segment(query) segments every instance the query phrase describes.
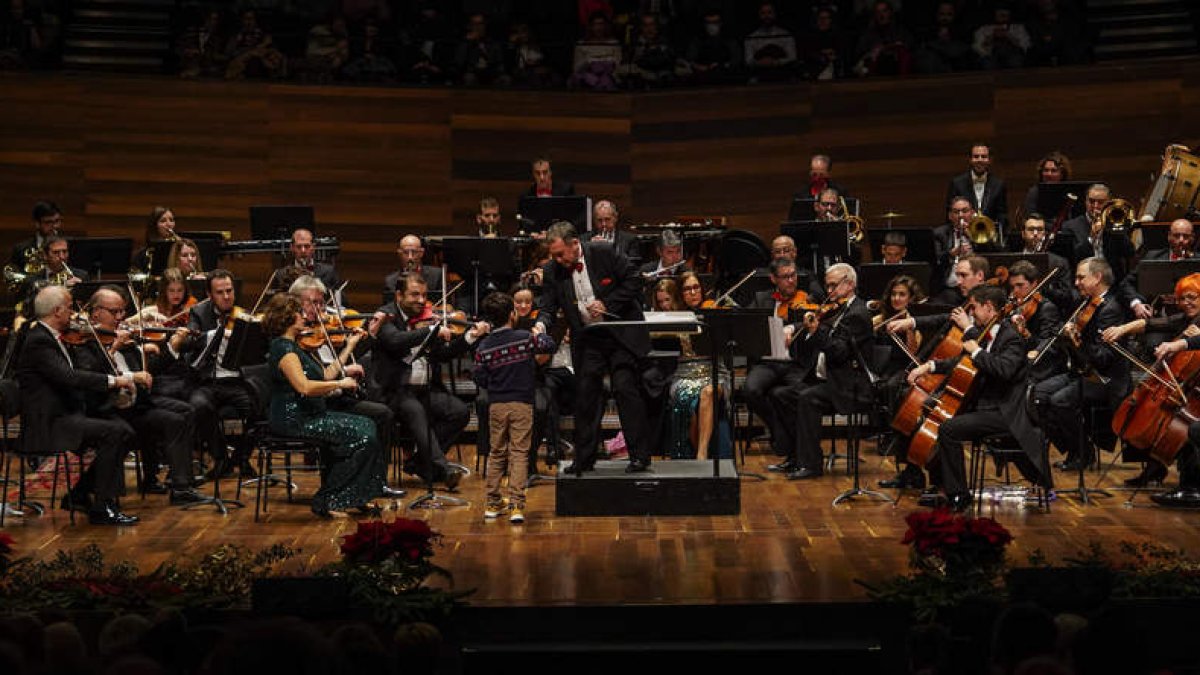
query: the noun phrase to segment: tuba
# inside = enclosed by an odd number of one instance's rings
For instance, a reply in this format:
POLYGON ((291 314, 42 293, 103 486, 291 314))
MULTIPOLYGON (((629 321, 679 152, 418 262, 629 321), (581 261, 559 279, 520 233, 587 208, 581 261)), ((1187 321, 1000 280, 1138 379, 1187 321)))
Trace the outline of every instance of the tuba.
POLYGON ((978 246, 997 243, 999 239, 999 235, 996 224, 992 219, 982 214, 976 214, 965 226, 966 233, 973 245, 978 246))
POLYGON ((847 225, 848 240, 851 245, 856 245, 861 243, 865 237, 864 222, 862 218, 849 212, 845 198, 839 195, 838 200, 839 200, 840 216, 838 220, 846 221, 847 225))

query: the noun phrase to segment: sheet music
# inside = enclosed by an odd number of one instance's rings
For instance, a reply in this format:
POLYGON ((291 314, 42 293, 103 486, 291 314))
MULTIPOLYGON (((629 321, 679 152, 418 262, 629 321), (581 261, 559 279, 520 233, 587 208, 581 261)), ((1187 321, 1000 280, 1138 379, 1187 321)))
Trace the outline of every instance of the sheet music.
POLYGON ((776 360, 790 360, 790 355, 787 347, 785 338, 783 320, 777 316, 768 317, 768 324, 770 336, 771 350, 769 358, 776 360))

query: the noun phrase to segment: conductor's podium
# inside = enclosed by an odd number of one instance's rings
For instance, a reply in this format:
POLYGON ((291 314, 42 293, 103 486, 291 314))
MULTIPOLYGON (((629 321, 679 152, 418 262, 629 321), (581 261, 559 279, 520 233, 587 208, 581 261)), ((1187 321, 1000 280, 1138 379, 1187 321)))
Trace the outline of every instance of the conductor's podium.
POLYGON ((719 476, 714 477, 713 464, 711 460, 667 460, 654 462, 647 472, 625 474, 626 461, 597 461, 595 470, 578 476, 560 473, 556 482, 556 516, 705 515, 738 515, 740 511, 740 483, 733 460, 720 460, 719 476))

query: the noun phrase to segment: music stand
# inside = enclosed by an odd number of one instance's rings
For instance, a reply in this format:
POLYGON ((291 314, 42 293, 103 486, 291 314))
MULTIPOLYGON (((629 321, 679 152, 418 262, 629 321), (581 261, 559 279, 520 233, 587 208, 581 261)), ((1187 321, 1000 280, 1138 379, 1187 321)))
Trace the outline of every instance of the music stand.
POLYGON ((70 261, 73 265, 88 272, 94 278, 100 281, 105 273, 123 275, 128 274, 133 247, 132 238, 101 237, 69 238, 70 261))
POLYGON ((861 296, 870 299, 881 298, 891 280, 900 275, 905 275, 914 277, 922 289, 928 292, 932 269, 928 263, 920 262, 906 262, 896 264, 874 263, 867 263, 859 266, 857 287, 861 296))
POLYGON ((810 256, 811 262, 810 270, 820 275, 824 274, 824 259, 826 254, 844 256, 847 260, 850 256, 848 225, 845 221, 789 221, 781 224, 780 233, 792 238, 796 245, 797 257, 810 256))
POLYGON ((1142 296, 1149 299, 1163 295, 1173 295, 1176 283, 1185 276, 1200 272, 1200 258, 1175 261, 1163 260, 1142 260, 1137 267, 1137 287, 1142 296))
POLYGON ((265 363, 268 346, 268 342, 261 323, 257 321, 251 321, 239 318, 234 320, 231 335, 227 339, 224 355, 219 365, 229 370, 237 370, 246 367, 265 363))
POLYGON ((1049 273, 1050 264, 1048 253, 980 253, 989 263, 989 276, 995 276, 995 270, 1001 266, 1010 269, 1015 263, 1023 260, 1033 264, 1042 278, 1049 273))
POLYGON ((512 274, 511 240, 507 238, 488 238, 461 236, 447 236, 442 239, 444 261, 448 269, 463 277, 472 279, 473 286, 472 290, 473 308, 479 308, 480 274, 496 279, 503 278, 512 274))
POLYGON ((591 230, 592 200, 587 196, 556 196, 548 197, 524 196, 519 199, 517 212, 521 230, 525 232, 543 231, 556 221, 568 221, 574 225, 578 233, 591 230))
MULTIPOLYGON (((767 321, 772 314, 771 309, 749 308, 731 309, 701 309, 700 318, 706 330, 696 337, 694 344, 698 352, 706 350, 711 356, 711 372, 714 406, 718 400, 720 356, 724 357, 728 372, 733 373, 733 361, 735 356, 752 357, 771 352, 770 332, 767 321)), ((708 452, 713 464, 713 477, 719 476, 719 446, 714 448, 714 439, 718 439, 719 417, 714 409, 714 433, 710 436, 708 452)), ((766 476, 749 472, 739 472, 739 477, 743 476, 766 481, 766 476)), ((735 428, 736 419, 728 419, 731 430, 735 428)), ((726 393, 732 403, 733 391, 726 393)), ((732 414, 732 404, 729 410, 732 414)))
POLYGON ((309 229, 316 237, 314 208, 309 205, 258 205, 249 207, 250 230, 252 239, 262 240, 285 239, 290 238, 292 232, 297 229, 309 229))
MULTIPOLYGON (((794 193, 787 217, 787 221, 796 221, 815 220, 816 216, 814 203, 818 200, 807 193, 794 193)), ((858 199, 853 197, 843 197, 851 214, 856 216, 860 215, 860 203, 858 199)))
POLYGON ((885 238, 889 232, 902 233, 906 241, 906 249, 905 262, 924 262, 932 265, 934 263, 933 228, 926 228, 902 228, 870 229, 866 230, 867 239, 872 253, 872 258, 881 251, 885 238))
POLYGON ((1061 182, 1039 182, 1038 187, 1037 205, 1038 213, 1046 219, 1048 224, 1054 222, 1062 209, 1068 193, 1073 194, 1077 197, 1063 221, 1082 215, 1085 210, 1085 201, 1087 188, 1099 181, 1065 181, 1061 182))

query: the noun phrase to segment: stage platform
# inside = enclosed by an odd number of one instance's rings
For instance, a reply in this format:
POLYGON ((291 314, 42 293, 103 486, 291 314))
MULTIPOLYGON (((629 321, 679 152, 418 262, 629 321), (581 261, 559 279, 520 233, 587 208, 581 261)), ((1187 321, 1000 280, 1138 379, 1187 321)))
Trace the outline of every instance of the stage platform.
MULTIPOLYGON (((742 480, 739 516, 666 516, 568 517, 555 515, 555 485, 544 481, 529 490, 526 524, 483 520, 484 483, 477 473, 464 479, 459 492, 471 505, 435 511, 386 511, 387 520, 398 514, 424 519, 445 536, 434 560, 452 572, 456 589, 476 589, 469 602, 477 606, 569 606, 573 605, 839 602, 864 600, 865 593, 855 580, 878 580, 905 571, 909 551, 899 543, 906 529, 904 516, 917 508, 913 491, 905 494, 898 506, 865 498, 833 507, 833 498, 852 484, 840 466, 815 481, 788 481, 774 473, 766 481, 742 480)), ((318 520, 304 503, 287 504, 282 489, 276 488, 269 513, 257 524, 253 519, 253 491, 242 493, 249 508, 222 516, 209 510, 184 511, 168 506, 166 496, 128 497, 124 507, 144 520, 134 528, 70 525, 66 512, 9 520, 4 529, 16 538, 19 555, 51 556, 56 550, 96 542, 115 559, 134 559, 146 571, 164 561, 230 543, 256 548, 282 542, 303 549, 294 565, 310 567, 337 557, 339 537, 355 529, 355 519, 318 520)), ((1114 549, 1119 542, 1152 540, 1196 552, 1200 547, 1200 512, 1172 511, 1153 505, 1144 493, 1130 507, 1124 506, 1128 493, 1116 493, 1088 507, 1066 497, 1056 500, 1049 515, 1008 502, 995 505, 994 516, 1014 533, 1010 559, 1021 564, 1037 549, 1054 562, 1098 541, 1114 549)), ((878 456, 872 444, 863 444, 863 486, 894 474, 891 460, 878 456)), ((1111 488, 1138 471, 1135 465, 1118 465, 1102 482, 1111 488)), ((744 469, 764 474, 774 457, 751 453, 744 469)), ((313 492, 316 476, 299 476, 300 497, 313 492)), ((1075 475, 1056 472, 1055 481, 1061 489, 1075 485, 1075 475)), ((474 466, 474 447, 464 445, 459 456, 465 465, 474 466)), ((402 507, 421 490, 415 481, 404 482, 409 495, 402 507)), ((231 496, 233 483, 226 480, 222 491, 231 496)), ((1088 472, 1089 486, 1101 476, 1088 472)))

